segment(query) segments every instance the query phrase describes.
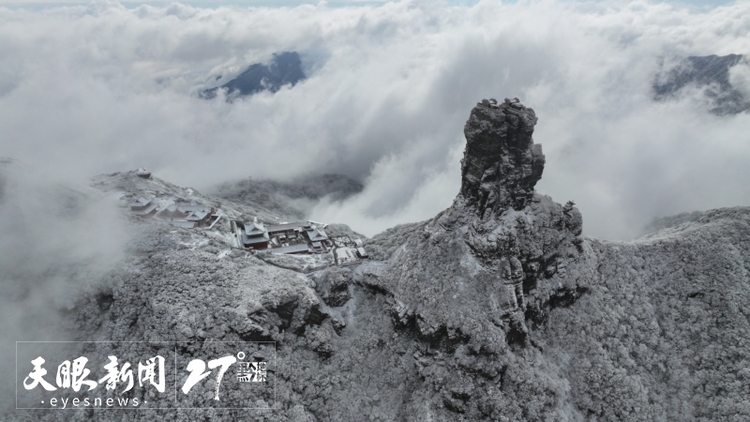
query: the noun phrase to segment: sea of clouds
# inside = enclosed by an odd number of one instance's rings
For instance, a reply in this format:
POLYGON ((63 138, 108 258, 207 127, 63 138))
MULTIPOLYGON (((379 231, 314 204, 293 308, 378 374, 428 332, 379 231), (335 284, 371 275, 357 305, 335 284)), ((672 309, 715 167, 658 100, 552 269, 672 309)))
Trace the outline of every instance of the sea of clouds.
MULTIPOLYGON (((482 1, 465 6, 431 0, 339 7, 337 3, 280 7, 199 7, 176 3, 145 5, 108 1, 85 4, 10 4, 0 0, 0 319, 0 355, 7 357, 0 366, 0 412, 13 408, 13 349, 15 340, 62 340, 76 337, 60 330, 58 313, 75 305, 75 293, 108 283, 108 272, 121 262, 132 234, 109 197, 83 187, 92 175, 145 167, 172 183, 208 190, 220 183, 247 178, 295 179, 309 174, 342 173, 366 183, 364 191, 342 203, 323 200, 309 216, 317 221, 347 223, 369 236, 397 224, 427 219, 450 205, 460 186, 460 161, 464 147, 463 126, 472 107, 483 98, 518 97, 539 116, 534 139, 542 145, 548 161, 537 190, 561 202, 574 199, 583 213, 585 234, 603 238, 631 239, 654 217, 724 206, 750 205, 750 113, 720 117, 708 113, 702 94, 696 89, 671 102, 652 102, 650 86, 662 63, 690 55, 750 54, 750 1, 709 8, 649 2, 482 1), (233 78, 252 63, 268 62, 274 52, 299 51, 308 79, 294 87, 231 102, 199 99, 198 93, 233 78)), ((746 63, 731 70, 730 81, 750 98, 750 68, 746 63)))
MULTIPOLYGON (((709 8, 641 1, 576 2, 545 0, 508 3, 484 0, 470 6, 420 0, 344 7, 324 3, 291 7, 200 7, 178 4, 139 5, 112 1, 30 8, 0 5, 0 156, 13 157, 48 182, 79 182, 92 175, 145 167, 167 181, 206 190, 219 183, 248 177, 288 179, 309 174, 342 173, 365 182, 365 191, 343 203, 322 201, 310 216, 316 220, 346 223, 369 236, 396 224, 426 219, 450 205, 460 186, 460 161, 464 147, 463 126, 474 104, 484 98, 518 97, 538 114, 535 141, 542 144, 548 162, 537 190, 561 202, 574 200, 583 213, 585 234, 608 239, 632 239, 652 218, 687 211, 750 204, 750 114, 720 117, 707 113, 699 91, 662 104, 651 100, 650 86, 662 62, 689 55, 750 53, 750 1, 709 8), (294 87, 231 102, 199 99, 198 91, 225 83, 254 62, 268 62, 274 52, 299 51, 308 79, 294 87)), ((737 88, 750 92, 750 71, 745 63, 730 75, 737 88)))

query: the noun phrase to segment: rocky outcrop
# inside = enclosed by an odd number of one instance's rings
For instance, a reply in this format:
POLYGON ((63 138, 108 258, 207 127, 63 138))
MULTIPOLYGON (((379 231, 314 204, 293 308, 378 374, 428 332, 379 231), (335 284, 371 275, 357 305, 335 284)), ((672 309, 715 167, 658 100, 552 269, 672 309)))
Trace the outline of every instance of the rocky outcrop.
POLYGON ((360 282, 384 293, 395 326, 412 334, 425 351, 414 356, 424 388, 417 395, 423 406, 412 409, 416 419, 440 414, 444 421, 458 416, 467 420, 710 420, 714 418, 739 421, 748 416, 737 399, 742 390, 733 375, 723 380, 724 369, 750 357, 749 347, 732 343, 733 333, 750 331, 745 318, 737 315, 736 301, 746 297, 750 283, 746 275, 750 264, 750 208, 709 212, 630 243, 614 243, 582 237, 582 217, 572 201, 562 205, 532 191, 541 174, 544 158, 530 136, 536 120, 534 112, 511 100, 499 105, 485 100, 474 108, 466 125, 467 143, 463 163, 462 189, 451 207, 429 221, 395 228, 371 239, 367 249, 385 265, 362 267, 360 282), (703 348, 727 350, 715 359, 708 357, 703 348), (716 288, 731 295, 724 301, 715 296, 716 288))
POLYGON ((533 142, 532 135, 537 119, 533 110, 525 107, 516 99, 497 104, 495 99, 481 101, 472 111, 464 129, 467 142, 462 165, 462 184, 460 194, 465 201, 465 205, 475 208, 481 216, 489 209, 498 215, 510 208, 517 210, 523 209, 533 197, 534 186, 541 178, 545 160, 541 147, 533 142))
POLYGON ((151 176, 151 172, 142 167, 136 170, 136 174, 137 176, 145 179, 149 179, 151 176))
MULTIPOLYGON (((506 335, 514 324, 513 313, 532 309, 532 314, 542 312, 550 298, 557 294, 559 280, 548 282, 554 277, 561 279, 565 274, 566 264, 583 253, 582 216, 571 201, 563 206, 547 197, 535 194, 533 186, 541 177, 545 160, 540 145, 533 143, 532 132, 537 120, 533 111, 512 99, 498 105, 494 100, 484 100, 473 109, 465 127, 467 144, 462 162, 462 187, 452 207, 427 222, 405 228, 406 235, 395 235, 388 232, 372 241, 376 255, 392 239, 401 243, 401 248, 385 253, 390 262, 389 271, 380 276, 382 287, 394 293, 400 303, 415 310, 421 333, 426 335, 454 324, 458 313, 467 313, 463 303, 471 302, 479 320, 507 318, 507 323, 501 323, 506 335)), ((560 288, 575 290, 579 288, 575 283, 560 288)))

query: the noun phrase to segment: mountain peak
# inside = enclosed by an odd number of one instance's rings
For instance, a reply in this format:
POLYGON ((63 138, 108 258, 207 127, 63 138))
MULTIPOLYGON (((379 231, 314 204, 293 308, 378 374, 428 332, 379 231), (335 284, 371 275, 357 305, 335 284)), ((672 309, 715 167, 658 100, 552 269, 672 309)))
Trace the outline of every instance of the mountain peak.
POLYGON ((220 86, 202 91, 200 97, 208 99, 215 98, 219 89, 225 90, 228 97, 232 98, 251 95, 263 91, 277 92, 282 86, 289 85, 293 86, 306 78, 302 68, 300 56, 297 52, 282 52, 273 54, 271 61, 267 64, 256 63, 251 65, 243 72, 235 78, 220 86))
POLYGON ((484 216, 487 210, 492 210, 498 215, 508 208, 519 210, 524 208, 533 197, 535 185, 541 178, 545 162, 545 158, 540 145, 533 142, 532 135, 537 119, 533 109, 525 107, 516 99, 507 99, 499 105, 495 99, 484 100, 473 108, 464 129, 467 142, 462 163, 462 184, 459 196, 463 198, 466 205, 476 209, 480 216, 484 216))

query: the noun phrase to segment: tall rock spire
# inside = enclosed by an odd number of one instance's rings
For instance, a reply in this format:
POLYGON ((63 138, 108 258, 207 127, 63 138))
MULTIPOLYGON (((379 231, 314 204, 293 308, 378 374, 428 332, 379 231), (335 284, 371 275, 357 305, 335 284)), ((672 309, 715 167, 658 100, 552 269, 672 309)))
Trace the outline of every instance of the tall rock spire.
POLYGON ((533 142, 532 135, 537 119, 533 109, 524 107, 517 99, 507 99, 500 105, 494 99, 481 101, 472 111, 464 129, 467 142, 462 163, 462 184, 460 194, 464 199, 466 205, 476 208, 482 217, 488 209, 499 215, 508 208, 519 210, 525 208, 533 196, 535 183, 541 179, 545 161, 541 146, 533 142))

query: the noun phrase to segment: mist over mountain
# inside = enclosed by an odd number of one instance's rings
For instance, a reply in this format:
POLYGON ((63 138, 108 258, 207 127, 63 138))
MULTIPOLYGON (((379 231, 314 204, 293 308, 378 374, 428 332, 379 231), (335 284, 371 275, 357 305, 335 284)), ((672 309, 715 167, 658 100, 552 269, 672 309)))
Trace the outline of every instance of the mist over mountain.
MULTIPOLYGON (((220 344, 253 341, 274 342, 273 394, 224 391, 223 400, 258 409, 230 410, 210 409, 215 383, 199 383, 200 394, 134 396, 164 410, 103 409, 7 411, 7 420, 69 420, 69 416, 99 420, 193 420, 197 418, 229 420, 249 418, 296 421, 351 420, 472 420, 743 420, 748 418, 744 364, 750 357, 750 347, 744 340, 750 332, 744 304, 750 299, 750 207, 735 207, 676 217, 657 231, 630 242, 604 241, 582 235, 585 218, 571 200, 563 205, 534 190, 549 162, 532 136, 539 120, 535 111, 514 100, 478 102, 464 126, 466 142, 461 168, 460 188, 451 206, 426 221, 397 226, 363 241, 369 257, 342 264, 330 253, 279 255, 268 249, 244 248, 236 242, 236 221, 272 226, 287 218, 276 209, 278 202, 248 190, 243 204, 174 185, 140 170, 94 177, 90 196, 115 199, 121 206, 117 222, 87 212, 84 197, 71 218, 95 225, 71 227, 70 242, 99 229, 95 221, 128 228, 129 239, 109 230, 113 251, 88 247, 89 258, 115 259, 96 273, 74 271, 90 266, 75 254, 53 255, 44 260, 69 271, 47 266, 44 274, 69 274, 57 282, 69 289, 65 299, 43 304, 56 338, 122 341, 166 339, 196 346, 175 348, 175 361, 188 362, 220 344), (187 229, 162 214, 180 204, 215 210, 217 219, 187 229), (143 217, 139 197, 159 206, 155 216, 143 217), (174 400, 191 410, 170 409, 174 400)), ((340 177, 323 176, 321 187, 278 185, 289 194, 309 197, 341 191, 340 177)), ((4 290, 19 286, 32 267, 4 264, 15 276, 4 280, 4 290)), ((346 226, 333 223, 325 228, 330 236, 360 236, 346 226)), ((27 299, 31 291, 17 296, 28 315, 41 311, 38 303, 27 299)), ((32 233, 31 226, 2 225, 4 242, 10 233, 32 233)), ((50 285, 38 284, 35 295, 55 291, 50 285)), ((130 349, 122 345, 106 353, 125 353, 130 349)), ((24 250, 3 257, 18 259, 24 250)), ((247 180, 238 186, 245 189, 255 181, 247 180)), ((5 198, 0 207, 15 206, 5 198)), ((88 350, 88 357, 106 357, 88 350)))
POLYGON ((363 420, 750 421, 748 407, 750 220, 750 112, 738 111, 750 96, 750 1, 699 8, 674 2, 470 1, 319 2, 289 6, 197 5, 106 1, 0 6, 0 158, 0 185, 0 354, 0 420, 175 420, 358 421, 363 420), (34 409, 82 397, 140 400, 140 409, 111 409, 77 403, 74 409, 34 409), (81 374, 63 361, 86 356, 96 390, 72 389, 81 374), (31 353, 36 341, 94 341, 66 344, 68 354, 31 353), (33 384, 34 358, 42 356, 53 392, 33 384), (134 386, 126 392, 127 370, 114 381, 110 355, 132 365, 134 386), (151 372, 157 355, 166 359, 163 393, 151 372), (238 359, 222 374, 214 358, 238 359))
POLYGON ((211 99, 216 97, 218 90, 224 90, 228 99, 251 95, 263 91, 274 93, 286 85, 293 86, 306 78, 301 66, 301 60, 297 52, 273 53, 271 61, 267 64, 256 63, 250 66, 243 72, 235 78, 218 87, 204 90, 200 93, 201 98, 211 99))
POLYGON ((274 180, 254 179, 250 178, 236 182, 228 182, 215 187, 211 190, 212 194, 218 197, 228 199, 241 204, 261 204, 280 213, 291 215, 298 219, 308 218, 312 209, 324 199, 335 202, 341 202, 361 192, 364 187, 361 183, 344 175, 325 174, 317 176, 308 176, 285 182, 274 180))
MULTIPOLYGON (((585 234, 612 239, 631 240, 656 216, 750 203, 750 192, 743 186, 749 175, 748 113, 713 116, 700 89, 684 88, 670 101, 654 101, 652 85, 665 57, 748 54, 747 23, 739 17, 750 15, 747 1, 703 9, 673 3, 529 2, 423 2, 406 0, 375 5, 336 7, 333 2, 291 7, 200 7, 176 3, 120 4, 115 1, 36 8, 0 7, 0 143, 0 154, 28 163, 42 163, 50 178, 83 180, 90 175, 145 167, 169 181, 207 191, 222 183, 243 178, 285 180, 312 174, 346 174, 365 185, 361 195, 315 206, 314 217, 322 221, 344 221, 371 236, 396 224, 424 220, 450 205, 450 194, 459 188, 459 171, 453 164, 462 157, 464 112, 490 91, 521 98, 547 117, 547 125, 538 129, 545 138, 546 156, 552 162, 539 186, 555 197, 577 197, 576 204, 588 217, 585 234), (205 101, 197 93, 224 85, 256 63, 268 67, 274 53, 298 52, 306 79, 293 87, 247 95, 240 101, 205 101)), ((739 63, 728 72, 733 88, 742 91, 748 79, 739 63)))
POLYGON ((675 227, 681 224, 690 222, 697 221, 703 216, 703 212, 697 211, 685 212, 671 216, 668 216, 656 218, 644 227, 643 231, 643 235, 657 232, 668 228, 675 227))
POLYGON ((750 67, 743 55, 733 54, 723 56, 712 55, 708 56, 691 56, 670 64, 669 68, 662 70, 653 83, 654 98, 661 101, 675 98, 684 90, 688 88, 700 90, 708 103, 709 112, 719 115, 728 115, 740 113, 750 109, 750 101, 746 76, 735 76, 739 73, 744 74, 750 73, 750 67))

